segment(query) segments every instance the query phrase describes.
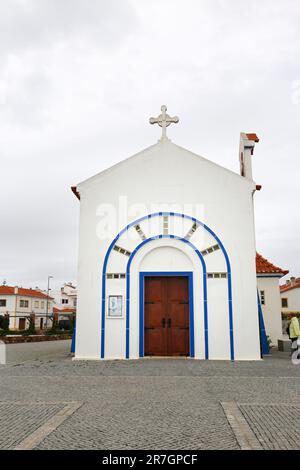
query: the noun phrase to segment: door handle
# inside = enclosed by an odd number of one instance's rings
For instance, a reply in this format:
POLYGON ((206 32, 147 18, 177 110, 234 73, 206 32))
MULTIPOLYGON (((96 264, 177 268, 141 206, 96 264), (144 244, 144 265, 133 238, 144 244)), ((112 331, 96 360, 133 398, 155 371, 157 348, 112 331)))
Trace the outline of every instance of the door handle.
POLYGON ((162 320, 162 326, 164 329, 166 322, 165 318, 164 317, 162 320))
POLYGON ((169 317, 167 324, 168 328, 172 327, 171 326, 171 320, 169 317))

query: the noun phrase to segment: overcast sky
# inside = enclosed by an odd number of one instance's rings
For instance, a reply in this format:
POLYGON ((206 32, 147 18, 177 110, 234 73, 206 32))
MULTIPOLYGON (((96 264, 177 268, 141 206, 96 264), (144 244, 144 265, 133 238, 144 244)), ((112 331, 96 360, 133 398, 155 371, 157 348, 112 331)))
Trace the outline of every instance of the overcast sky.
POLYGON ((48 273, 54 276, 53 287, 65 281, 76 281, 79 203, 70 190, 71 186, 156 142, 160 131, 148 123, 149 116, 158 116, 161 104, 167 104, 169 113, 180 117, 180 123, 170 128, 169 135, 174 142, 234 171, 239 171, 238 150, 240 132, 256 132, 261 140, 257 145, 253 159, 254 178, 264 189, 255 195, 257 248, 265 256, 294 275, 300 275, 299 235, 300 127, 300 0, 34 0, 2 0, 0 4, 0 119, 1 199, 0 212, 1 244, 0 283, 5 279, 8 284, 45 288, 48 273))

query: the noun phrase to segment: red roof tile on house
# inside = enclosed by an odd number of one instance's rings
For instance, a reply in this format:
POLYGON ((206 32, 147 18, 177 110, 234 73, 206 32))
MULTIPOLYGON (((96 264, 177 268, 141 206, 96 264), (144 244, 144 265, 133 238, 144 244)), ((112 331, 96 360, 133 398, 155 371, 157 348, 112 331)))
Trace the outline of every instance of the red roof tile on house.
POLYGON ((256 252, 256 270, 257 274, 282 274, 282 276, 286 275, 289 271, 288 270, 284 270, 277 266, 273 264, 265 258, 260 254, 256 252))
MULTIPOLYGON (((34 289, 30 289, 19 287, 18 288, 18 292, 16 295, 21 296, 33 297, 37 298, 48 299, 52 299, 52 297, 48 296, 42 292, 34 289)), ((0 295, 15 295, 15 290, 16 287, 12 286, 2 285, 0 287, 0 295)))
POLYGON ((259 141, 259 139, 255 133, 246 133, 246 137, 247 135, 248 140, 252 140, 258 143, 259 141))
POLYGON ((73 308, 61 308, 61 309, 57 307, 54 307, 53 310, 54 313, 75 313, 76 310, 73 308))
POLYGON ((281 285, 280 288, 280 292, 285 292, 296 288, 300 288, 300 277, 296 278, 295 278, 292 284, 290 282, 289 286, 288 284, 281 285))

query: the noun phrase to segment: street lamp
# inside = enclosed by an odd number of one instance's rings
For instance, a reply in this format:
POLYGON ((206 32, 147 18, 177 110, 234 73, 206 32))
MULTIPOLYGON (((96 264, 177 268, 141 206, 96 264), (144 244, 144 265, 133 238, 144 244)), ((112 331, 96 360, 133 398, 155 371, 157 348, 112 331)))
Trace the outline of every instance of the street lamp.
POLYGON ((48 303, 50 287, 50 279, 53 279, 53 276, 48 276, 47 287, 47 292, 46 309, 46 325, 45 325, 47 329, 48 312, 48 303))

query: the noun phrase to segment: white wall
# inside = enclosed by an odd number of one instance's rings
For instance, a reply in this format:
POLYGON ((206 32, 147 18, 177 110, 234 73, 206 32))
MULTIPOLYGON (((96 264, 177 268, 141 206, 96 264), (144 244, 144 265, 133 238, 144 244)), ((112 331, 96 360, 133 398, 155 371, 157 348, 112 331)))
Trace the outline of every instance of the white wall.
POLYGON ((14 296, 4 295, 0 295, 0 299, 2 300, 6 300, 6 306, 2 307, 0 305, 0 315, 4 315, 8 313, 16 311, 15 310, 15 303, 16 301, 14 296))
POLYGON ((295 312, 300 312, 300 288, 295 288, 284 292, 280 293, 280 297, 283 298, 287 298, 288 300, 288 307, 286 308, 282 308, 282 312, 286 313, 290 311, 295 312))
POLYGON ((279 286, 279 278, 275 277, 257 277, 257 284, 259 292, 264 290, 265 294, 265 305, 261 305, 265 324, 266 333, 270 338, 273 345, 277 345, 277 340, 282 338, 282 331, 281 308, 281 304, 279 286))
MULTIPOLYGON (((16 306, 16 301, 15 296, 10 295, 0 295, 0 299, 2 299, 6 300, 6 306, 4 307, 0 307, 0 315, 3 315, 7 314, 11 315, 15 312, 16 306)), ((12 329, 15 327, 16 320, 10 317, 9 328, 12 329)))
MULTIPOLYGON (((152 213, 154 203, 159 210, 171 210, 200 218, 220 237, 229 255, 232 271, 233 314, 235 359, 260 359, 256 288, 255 251, 252 192, 255 184, 169 142, 161 142, 134 157, 79 185, 80 199, 80 223, 76 357, 83 359, 100 357, 101 305, 102 268, 105 254, 113 238, 125 225, 141 216, 152 213), (115 224, 112 216, 108 218, 109 227, 103 225, 103 204, 111 205, 120 218, 115 224), (119 208, 120 196, 126 197, 128 213, 124 207, 119 208), (102 235, 105 227, 107 233, 103 239, 102 235), (199 210, 195 213, 196 205, 199 210)), ((229 336, 228 303, 225 292, 227 282, 217 279, 208 280, 209 287, 210 357, 217 359, 229 359, 229 336)), ((105 352, 107 358, 124 357, 124 320, 114 319, 106 322, 105 352)), ((125 272, 128 257, 112 251, 106 272, 125 272)), ((226 264, 220 250, 205 257, 208 271, 226 271, 226 264)), ((201 250, 216 242, 208 232, 199 228, 190 240, 201 250)), ((155 271, 157 265, 164 265, 166 270, 178 270, 179 259, 173 260, 166 249, 161 259, 153 257, 151 264, 155 271)), ((131 251, 142 241, 133 228, 129 234, 120 238, 117 244, 131 251)), ((162 217, 141 224, 147 237, 162 233, 162 217)), ((170 228, 176 235, 184 237, 193 222, 179 219, 170 228)), ((106 297, 111 289, 124 295, 125 285, 124 281, 108 281, 106 297)), ((137 257, 132 266, 133 297, 138 277, 139 266, 137 257)), ((198 326, 197 356, 203 358, 201 330, 198 326)), ((131 350, 136 352, 137 335, 132 329, 131 350)))
POLYGON ((51 296, 54 298, 55 306, 59 308, 76 308, 77 303, 76 298, 77 300, 77 290, 75 287, 65 283, 62 288, 55 289, 51 289, 51 296), (62 299, 67 300, 67 303, 61 301, 64 300, 62 299))

